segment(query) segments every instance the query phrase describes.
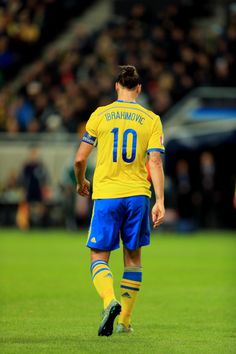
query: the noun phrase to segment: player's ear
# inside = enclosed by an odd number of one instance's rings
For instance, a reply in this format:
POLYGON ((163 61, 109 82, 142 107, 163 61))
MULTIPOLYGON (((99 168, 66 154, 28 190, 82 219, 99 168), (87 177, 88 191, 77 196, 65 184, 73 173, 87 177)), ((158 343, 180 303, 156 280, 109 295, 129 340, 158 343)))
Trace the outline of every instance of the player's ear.
POLYGON ((115 84, 115 89, 118 94, 119 88, 119 83, 117 81, 115 84))
POLYGON ((142 89, 142 85, 140 84, 138 84, 137 87, 137 94, 139 95, 140 94, 142 89))

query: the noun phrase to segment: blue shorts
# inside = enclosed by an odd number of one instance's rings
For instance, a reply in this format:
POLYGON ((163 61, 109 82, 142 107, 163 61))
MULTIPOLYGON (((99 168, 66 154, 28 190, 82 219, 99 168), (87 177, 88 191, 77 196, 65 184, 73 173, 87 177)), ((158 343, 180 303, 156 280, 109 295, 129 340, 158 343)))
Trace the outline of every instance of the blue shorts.
POLYGON ((131 250, 134 250, 142 246, 148 245, 150 242, 149 206, 149 198, 146 196, 133 196, 131 197, 109 199, 98 199, 94 201, 93 212, 89 232, 87 245, 88 247, 106 251, 110 251, 119 248, 119 242, 121 238, 125 247, 131 250))

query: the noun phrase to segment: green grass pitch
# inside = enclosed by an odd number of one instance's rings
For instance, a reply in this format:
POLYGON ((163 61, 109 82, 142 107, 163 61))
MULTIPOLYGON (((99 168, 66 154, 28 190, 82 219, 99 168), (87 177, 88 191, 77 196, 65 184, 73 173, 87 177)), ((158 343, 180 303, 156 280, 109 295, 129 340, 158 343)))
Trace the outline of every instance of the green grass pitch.
MULTIPOLYGON (((89 251, 85 248, 86 232, 76 234, 63 231, 35 231, 23 233, 15 230, 1 230, 0 238, 0 354, 6 354, 95 353, 108 354, 112 353, 182 354, 224 354, 236 353, 236 238, 229 232, 198 233, 190 235, 153 234, 151 246, 143 248, 143 283, 136 306, 133 318, 134 333, 130 335, 114 335, 110 337, 97 337, 97 331, 100 320, 101 302, 92 285, 89 272, 89 251)), ((123 271, 122 251, 114 251, 110 262, 115 280, 116 290, 119 294, 119 282, 123 271)))

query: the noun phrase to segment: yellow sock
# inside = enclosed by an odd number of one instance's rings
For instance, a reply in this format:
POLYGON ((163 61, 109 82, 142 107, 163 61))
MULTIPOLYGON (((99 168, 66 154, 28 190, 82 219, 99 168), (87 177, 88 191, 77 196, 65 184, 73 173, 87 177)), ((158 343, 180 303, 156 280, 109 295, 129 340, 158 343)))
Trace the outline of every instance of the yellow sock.
POLYGON ((109 304, 115 297, 113 285, 113 277, 107 262, 106 262, 102 260, 97 260, 92 262, 91 267, 91 273, 93 282, 96 289, 103 301, 104 309, 109 305, 109 304))
POLYGON ((131 321, 131 317, 138 292, 140 288, 142 280, 142 272, 141 267, 126 267, 124 271, 123 277, 121 281, 120 287, 121 293, 121 305, 122 309, 121 313, 119 317, 118 323, 121 323, 127 327, 129 326, 131 321))

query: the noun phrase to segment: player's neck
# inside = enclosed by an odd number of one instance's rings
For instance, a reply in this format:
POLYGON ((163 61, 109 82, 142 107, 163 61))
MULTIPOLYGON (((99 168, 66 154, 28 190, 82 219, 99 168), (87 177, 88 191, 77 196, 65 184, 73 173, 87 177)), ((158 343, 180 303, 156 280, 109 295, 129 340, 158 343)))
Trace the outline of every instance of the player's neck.
POLYGON ((135 96, 131 94, 129 95, 130 94, 126 94, 122 95, 118 95, 117 101, 118 99, 118 101, 131 102, 136 102, 136 94, 135 96))

